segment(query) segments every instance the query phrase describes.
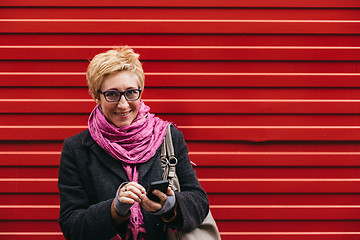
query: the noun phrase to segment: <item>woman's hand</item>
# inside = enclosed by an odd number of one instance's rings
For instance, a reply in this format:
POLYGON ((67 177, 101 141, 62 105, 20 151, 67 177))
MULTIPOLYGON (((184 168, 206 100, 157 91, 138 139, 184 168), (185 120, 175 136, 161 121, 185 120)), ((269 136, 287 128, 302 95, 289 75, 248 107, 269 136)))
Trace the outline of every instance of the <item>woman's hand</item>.
POLYGON ((135 202, 141 202, 141 199, 142 195, 146 194, 145 188, 139 184, 135 182, 130 182, 126 184, 119 190, 118 195, 118 197, 121 203, 133 204, 135 202))
POLYGON ((175 194, 173 190, 169 187, 168 186, 167 193, 168 194, 165 194, 160 191, 155 189, 153 192, 154 195, 160 198, 160 202, 155 202, 149 199, 146 195, 146 194, 141 195, 141 206, 147 211, 151 213, 157 212, 161 210, 162 209, 164 204, 167 199, 167 195, 170 196, 174 196, 175 194))
POLYGON ((114 210, 116 211, 117 215, 123 218, 129 218, 131 213, 130 209, 135 202, 141 202, 141 196, 145 193, 145 189, 142 186, 135 182, 132 182, 121 185, 120 186, 117 191, 115 196, 115 200, 113 202, 114 210))

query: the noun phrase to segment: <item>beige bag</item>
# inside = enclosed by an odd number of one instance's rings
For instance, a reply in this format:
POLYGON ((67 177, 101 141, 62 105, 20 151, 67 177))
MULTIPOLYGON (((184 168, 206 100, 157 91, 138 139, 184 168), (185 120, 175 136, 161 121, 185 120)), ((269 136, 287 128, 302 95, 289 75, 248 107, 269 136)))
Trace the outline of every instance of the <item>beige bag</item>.
MULTIPOLYGON (((179 231, 173 232, 167 229, 167 239, 170 240, 221 240, 221 238, 215 221, 210 211, 210 209, 208 214, 201 225, 197 228, 189 232, 183 232, 179 231)), ((180 186, 178 178, 176 174, 176 168, 177 160, 175 156, 174 151, 170 129, 173 124, 169 124, 167 128, 167 133, 164 141, 162 145, 161 154, 161 163, 163 170, 163 180, 168 179, 170 183, 170 187, 175 191, 181 192, 180 186)))

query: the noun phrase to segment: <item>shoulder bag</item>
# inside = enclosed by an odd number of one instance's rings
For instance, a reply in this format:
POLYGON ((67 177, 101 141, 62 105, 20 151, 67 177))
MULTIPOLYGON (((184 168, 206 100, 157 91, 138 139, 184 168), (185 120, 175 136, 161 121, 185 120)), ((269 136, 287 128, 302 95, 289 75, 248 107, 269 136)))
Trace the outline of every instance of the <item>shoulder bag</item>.
MULTIPOLYGON (((210 211, 210 209, 208 214, 201 225, 197 228, 189 232, 176 231, 172 231, 169 229, 167 229, 167 239, 170 240, 221 240, 221 238, 215 221, 210 211)), ((168 179, 170 183, 170 187, 175 191, 180 192, 180 184, 178 178, 176 174, 176 167, 177 161, 176 157, 175 157, 170 128, 171 128, 172 124, 167 125, 167 133, 161 148, 161 163, 163 170, 163 180, 168 179)))

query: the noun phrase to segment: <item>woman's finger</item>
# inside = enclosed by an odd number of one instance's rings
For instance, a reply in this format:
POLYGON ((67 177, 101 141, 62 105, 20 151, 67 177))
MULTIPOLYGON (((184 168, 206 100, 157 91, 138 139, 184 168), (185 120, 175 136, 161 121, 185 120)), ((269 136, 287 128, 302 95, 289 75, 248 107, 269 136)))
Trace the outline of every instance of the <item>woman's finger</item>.
POLYGON ((145 188, 141 185, 135 182, 131 182, 127 184, 122 187, 123 192, 124 191, 131 190, 136 191, 136 189, 140 191, 139 192, 143 194, 144 193, 146 192, 145 188))
POLYGON ((139 202, 141 202, 141 199, 138 195, 131 191, 127 191, 125 192, 124 192, 119 195, 119 199, 121 202, 125 202, 126 201, 128 203, 134 203, 134 201, 139 202), (129 199, 133 202, 130 202, 126 199, 129 199))
POLYGON ((147 201, 143 198, 140 204, 141 204, 142 208, 146 210, 148 212, 152 212, 153 211, 151 206, 149 206, 149 202, 147 201))
POLYGON ((119 196, 118 196, 120 201, 125 203, 133 203, 134 201, 139 202, 141 201, 141 196, 144 192, 145 190, 140 184, 133 182, 132 182, 125 185, 121 188, 119 192, 119 196))
POLYGON ((134 204, 135 200, 131 198, 125 197, 119 197, 119 199, 121 203, 134 204))
POLYGON ((169 186, 167 190, 167 195, 172 196, 176 195, 175 194, 175 193, 169 186))
POLYGON ((142 199, 141 204, 142 207, 148 212, 154 212, 159 211, 162 207, 163 206, 159 203, 157 203, 149 199, 145 196, 145 199, 142 199))
POLYGON ((166 194, 165 194, 160 191, 155 189, 153 192, 154 195, 158 197, 159 197, 161 206, 162 206, 164 202, 165 202, 167 198, 166 194))
POLYGON ((154 212, 159 211, 162 207, 167 198, 166 194, 162 193, 161 191, 155 190, 154 189, 153 194, 158 197, 159 197, 160 201, 161 202, 155 202, 149 199, 146 195, 142 195, 141 199, 141 203, 144 209, 149 212, 154 212))

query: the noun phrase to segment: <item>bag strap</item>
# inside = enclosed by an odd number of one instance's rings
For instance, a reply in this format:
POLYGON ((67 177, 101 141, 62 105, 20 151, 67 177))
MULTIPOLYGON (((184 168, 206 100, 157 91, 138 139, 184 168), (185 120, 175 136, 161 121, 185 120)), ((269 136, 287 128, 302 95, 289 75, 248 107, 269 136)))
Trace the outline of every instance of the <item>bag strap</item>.
POLYGON ((174 148, 172 140, 171 131, 171 127, 175 125, 170 123, 167 127, 166 131, 167 131, 165 138, 161 146, 161 163, 163 170, 163 180, 169 180, 170 186, 173 190, 174 191, 180 191, 180 186, 179 181, 176 174, 176 166, 178 162, 177 158, 175 156, 174 148))

